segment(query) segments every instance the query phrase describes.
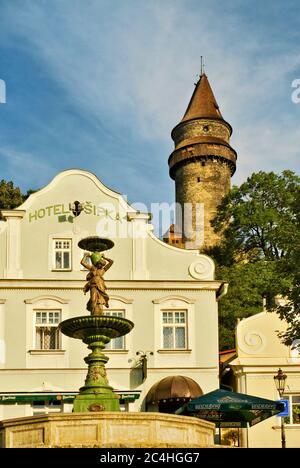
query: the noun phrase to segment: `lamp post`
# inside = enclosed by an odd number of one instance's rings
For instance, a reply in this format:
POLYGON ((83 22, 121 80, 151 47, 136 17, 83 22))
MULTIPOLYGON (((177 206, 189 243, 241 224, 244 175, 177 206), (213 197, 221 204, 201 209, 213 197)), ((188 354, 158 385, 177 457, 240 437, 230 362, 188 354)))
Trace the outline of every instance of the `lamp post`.
POLYGON ((136 363, 136 364, 141 366, 142 372, 142 380, 143 382, 146 380, 147 376, 147 366, 148 356, 151 355, 151 357, 154 353, 151 351, 147 351, 145 352, 141 350, 140 350, 136 352, 136 355, 140 357, 136 363))
MULTIPOLYGON (((274 380, 276 388, 279 394, 281 399, 284 393, 286 381, 287 376, 283 373, 283 371, 279 368, 276 376, 274 376, 274 380)), ((286 448, 286 441, 285 432, 284 417, 281 417, 281 436, 282 448, 286 448)))

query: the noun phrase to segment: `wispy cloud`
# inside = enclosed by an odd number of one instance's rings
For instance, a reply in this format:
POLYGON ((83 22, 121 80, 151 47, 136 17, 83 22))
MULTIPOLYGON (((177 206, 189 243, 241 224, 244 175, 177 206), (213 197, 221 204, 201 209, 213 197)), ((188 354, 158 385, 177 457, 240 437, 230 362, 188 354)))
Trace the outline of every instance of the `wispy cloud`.
POLYGON ((15 175, 12 181, 19 185, 26 186, 29 188, 40 188, 49 181, 49 176, 53 176, 54 169, 51 164, 43 160, 36 154, 18 151, 10 147, 4 147, 0 145, 0 166, 7 166, 8 172, 15 175))
MULTIPOLYGON (((127 190, 131 201, 135 197, 149 204, 153 195, 153 183, 149 174, 156 176, 161 185, 161 196, 172 199, 171 182, 167 181, 167 157, 172 148, 170 133, 183 114, 193 91, 193 83, 199 70, 200 55, 204 55, 207 72, 224 116, 234 127, 233 146, 240 152, 236 181, 240 181, 253 172, 262 169, 282 170, 286 164, 296 171, 299 167, 298 162, 300 104, 298 110, 289 100, 290 82, 300 74, 300 55, 295 40, 297 34, 284 29, 285 22, 295 25, 295 7, 299 14, 300 9, 293 1, 281 3, 267 1, 253 9, 253 2, 232 1, 221 4, 216 1, 135 1, 113 1, 97 0, 34 1, 13 1, 1 7, 6 23, 4 31, 17 48, 34 58, 43 72, 48 74, 61 92, 61 98, 87 122, 92 122, 90 131, 84 128, 81 143, 80 118, 72 131, 54 125, 56 138, 66 142, 67 149, 72 135, 76 135, 80 149, 86 144, 93 158, 82 159, 76 154, 76 165, 90 169, 94 165, 96 171, 102 169, 107 178, 105 182, 123 191, 127 190), (99 158, 95 157, 97 143, 99 158), (124 183, 124 173, 129 180, 124 183)), ((45 146, 51 140, 45 131, 45 146)), ((45 120, 47 126, 47 115, 38 115, 45 120)), ((23 151, 27 152, 25 140, 23 151)))

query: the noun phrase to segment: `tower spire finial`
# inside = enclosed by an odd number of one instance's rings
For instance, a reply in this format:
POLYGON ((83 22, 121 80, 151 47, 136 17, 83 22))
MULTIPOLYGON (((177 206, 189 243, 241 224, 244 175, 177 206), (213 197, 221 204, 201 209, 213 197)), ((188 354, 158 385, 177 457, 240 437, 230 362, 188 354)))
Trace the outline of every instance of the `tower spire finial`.
POLYGON ((204 73, 204 64, 203 57, 201 54, 201 72, 200 76, 202 76, 204 73))

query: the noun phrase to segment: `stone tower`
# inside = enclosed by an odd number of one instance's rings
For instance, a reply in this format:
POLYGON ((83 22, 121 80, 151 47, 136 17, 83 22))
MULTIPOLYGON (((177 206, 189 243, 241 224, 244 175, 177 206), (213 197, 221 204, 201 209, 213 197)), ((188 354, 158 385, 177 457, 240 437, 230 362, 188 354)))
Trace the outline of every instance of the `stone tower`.
POLYGON ((173 129, 171 135, 176 147, 169 158, 170 177, 175 180, 176 196, 176 201, 181 209, 177 210, 176 217, 177 228, 183 227, 184 231, 182 236, 185 248, 200 248, 213 246, 218 242, 219 238, 214 232, 210 223, 216 213, 217 207, 230 188, 231 176, 235 173, 237 156, 234 149, 230 146, 229 142, 232 131, 230 124, 225 121, 222 116, 206 75, 203 73, 197 83, 189 104, 181 122, 173 129))

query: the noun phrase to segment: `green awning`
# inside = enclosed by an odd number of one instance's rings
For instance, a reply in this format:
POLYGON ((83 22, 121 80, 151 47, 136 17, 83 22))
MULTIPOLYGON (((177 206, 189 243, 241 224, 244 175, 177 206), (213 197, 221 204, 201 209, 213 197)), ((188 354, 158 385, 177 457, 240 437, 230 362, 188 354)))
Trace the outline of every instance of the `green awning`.
POLYGON ((67 403, 66 399, 71 401, 75 398, 76 394, 69 395, 55 394, 44 394, 40 393, 38 394, 12 394, 0 395, 0 404, 12 404, 25 402, 40 401, 57 401, 61 400, 67 403))
POLYGON ((176 414, 192 415, 205 420, 213 422, 220 427, 247 427, 248 424, 252 426, 262 421, 283 411, 284 404, 275 401, 235 392, 232 392, 220 389, 191 400, 178 410, 176 414))
MULTIPOLYGON (((57 401, 61 401, 64 403, 72 403, 77 394, 78 393, 18 393, 9 393, 5 394, 1 393, 0 396, 0 404, 30 403, 34 401, 51 401, 49 402, 57 401)), ((133 402, 139 398, 141 392, 114 392, 120 396, 120 401, 126 401, 133 402)))

